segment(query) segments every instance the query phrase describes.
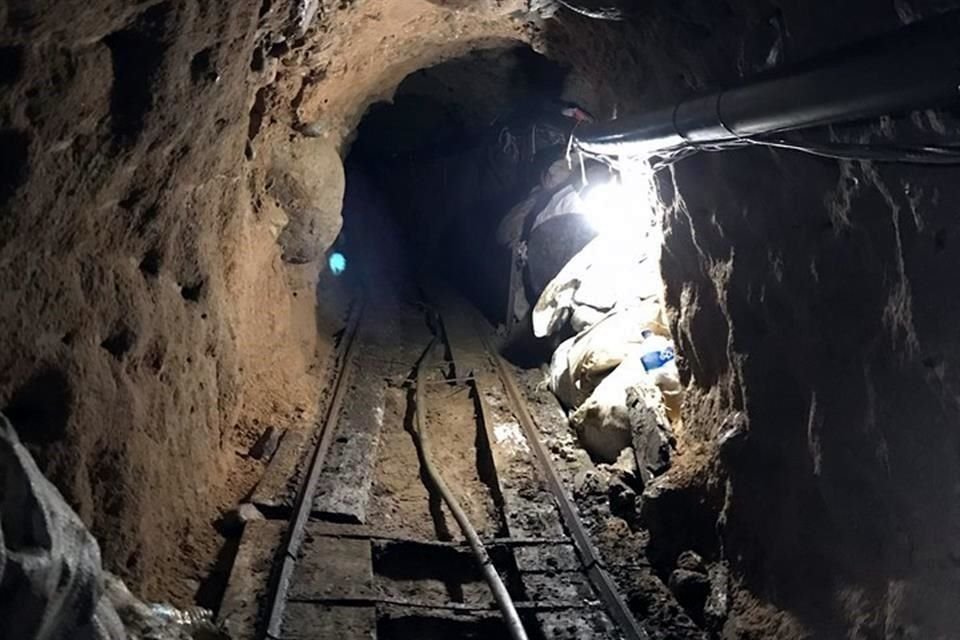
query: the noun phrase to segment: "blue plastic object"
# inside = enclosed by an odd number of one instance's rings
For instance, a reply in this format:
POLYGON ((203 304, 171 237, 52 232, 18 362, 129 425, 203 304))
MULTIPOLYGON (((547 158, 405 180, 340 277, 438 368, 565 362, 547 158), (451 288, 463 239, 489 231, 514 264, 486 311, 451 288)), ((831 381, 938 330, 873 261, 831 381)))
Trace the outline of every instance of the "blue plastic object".
POLYGON ((329 256, 328 261, 329 268, 333 275, 338 276, 342 274, 345 270, 347 265, 346 257, 340 252, 334 252, 329 256))
POLYGON ((646 371, 651 371, 660 368, 675 359, 675 353, 672 347, 651 351, 640 357, 646 371))
POLYGON ((640 357, 646 371, 653 371, 667 364, 675 359, 675 351, 672 343, 663 337, 655 336, 652 331, 645 329, 640 333, 644 339, 644 343, 650 350, 645 353, 640 357))

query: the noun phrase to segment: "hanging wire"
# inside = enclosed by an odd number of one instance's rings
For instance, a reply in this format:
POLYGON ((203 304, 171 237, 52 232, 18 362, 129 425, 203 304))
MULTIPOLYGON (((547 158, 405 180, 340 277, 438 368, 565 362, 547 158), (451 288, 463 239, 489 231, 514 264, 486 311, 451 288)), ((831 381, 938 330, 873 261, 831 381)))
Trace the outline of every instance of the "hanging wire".
POLYGON ((624 21, 627 17, 619 7, 586 7, 573 0, 557 0, 558 4, 578 14, 594 19, 614 21, 624 21))
MULTIPOLYGON (((654 154, 649 160, 653 171, 657 172, 700 152, 717 152, 755 146, 793 151, 830 159, 892 163, 947 166, 960 164, 960 145, 910 145, 879 143, 860 144, 854 143, 822 143, 794 142, 781 138, 761 138, 738 136, 736 140, 714 144, 690 144, 654 154)), ((586 151, 574 140, 573 145, 586 157, 614 167, 618 164, 615 156, 586 151)))
POLYGON ((751 144, 806 153, 817 156, 834 159, 929 165, 949 165, 960 164, 960 146, 917 145, 833 143, 825 144, 793 143, 780 139, 774 140, 751 140, 751 144))

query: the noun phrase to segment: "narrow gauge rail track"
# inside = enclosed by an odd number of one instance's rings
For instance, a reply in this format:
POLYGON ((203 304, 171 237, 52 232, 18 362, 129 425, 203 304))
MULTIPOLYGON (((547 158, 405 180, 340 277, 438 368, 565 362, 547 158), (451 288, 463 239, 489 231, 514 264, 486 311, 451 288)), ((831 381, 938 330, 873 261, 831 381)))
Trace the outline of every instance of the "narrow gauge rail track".
POLYGON ((451 638, 609 639, 643 640, 647 638, 608 575, 552 463, 510 369, 493 348, 473 312, 456 298, 441 294, 436 310, 400 313, 401 321, 384 323, 385 309, 352 313, 342 340, 339 371, 320 434, 311 452, 276 559, 258 636, 276 640, 299 639, 445 640, 451 638), (471 521, 461 536, 451 524, 471 521), (420 502, 429 505, 429 513, 409 506, 420 502), (441 498, 453 506, 454 518, 441 505, 441 498), (417 521, 432 521, 432 534, 417 521), (500 583, 493 598, 488 584, 500 583))

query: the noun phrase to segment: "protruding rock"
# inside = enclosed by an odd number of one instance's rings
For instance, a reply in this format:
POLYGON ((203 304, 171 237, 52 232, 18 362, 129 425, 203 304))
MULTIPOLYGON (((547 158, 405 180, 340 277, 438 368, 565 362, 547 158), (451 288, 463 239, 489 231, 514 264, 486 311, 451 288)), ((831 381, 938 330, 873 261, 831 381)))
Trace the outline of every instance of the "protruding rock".
POLYGON ((258 460, 269 460, 275 452, 279 444, 280 439, 282 435, 282 431, 270 425, 261 435, 250 449, 248 455, 252 458, 258 460))
POLYGON ((228 512, 221 518, 220 523, 221 529, 225 535, 235 535, 241 533, 247 522, 266 519, 253 503, 243 503, 228 512))
POLYGON ((675 440, 661 400, 661 394, 655 385, 644 379, 648 383, 634 385, 626 390, 626 403, 632 431, 632 445, 635 452, 639 477, 645 483, 669 469, 675 444, 675 440))
POLYGON ((729 571, 726 565, 720 561, 711 566, 708 573, 710 585, 710 592, 704 607, 704 617, 709 627, 714 630, 720 629, 728 616, 730 607, 729 598, 729 571))
POLYGON ((681 553, 678 557, 676 563, 676 568, 703 573, 706 572, 702 557, 692 550, 688 550, 681 553))
POLYGON ((636 507, 637 495, 633 488, 627 485, 622 479, 616 478, 609 483, 608 494, 611 512, 614 514, 629 520, 633 520, 636 514, 636 507))
POLYGON ((721 456, 726 462, 730 462, 739 456, 745 447, 749 432, 749 422, 746 414, 740 411, 735 411, 728 415, 721 425, 718 440, 718 447, 721 456))
POLYGON ((606 493, 609 485, 610 478, 609 474, 600 469, 594 468, 587 468, 578 472, 574 478, 574 494, 579 498, 584 498, 595 495, 602 495, 606 493))
POLYGON ((678 568, 673 571, 669 578, 669 587, 681 604, 697 618, 702 611, 710 593, 711 587, 709 579, 705 573, 678 568))
POLYGON ((280 143, 272 150, 271 163, 268 173, 267 189, 289 220, 277 239, 282 248, 284 261, 298 264, 316 261, 336 238, 341 228, 341 211, 345 186, 345 178, 342 162, 335 148, 323 138, 299 137, 292 141, 280 143))
POLYGON ((636 454, 632 447, 626 447, 620 454, 616 461, 611 466, 611 470, 627 476, 636 477, 638 473, 636 454))

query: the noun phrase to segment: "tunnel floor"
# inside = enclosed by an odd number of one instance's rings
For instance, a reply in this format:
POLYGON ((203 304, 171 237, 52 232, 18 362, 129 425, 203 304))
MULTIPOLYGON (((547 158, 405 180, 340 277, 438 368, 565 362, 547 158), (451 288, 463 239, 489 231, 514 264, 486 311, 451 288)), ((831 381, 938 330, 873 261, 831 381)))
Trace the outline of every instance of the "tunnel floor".
POLYGON ((328 396, 327 422, 291 456, 279 448, 252 500, 269 518, 247 523, 218 618, 235 638, 252 638, 267 629, 272 613, 278 626, 269 631, 281 638, 417 638, 432 639, 509 637, 459 526, 424 468, 428 456, 479 535, 513 599, 530 638, 643 638, 648 637, 705 638, 645 559, 647 536, 628 527, 632 505, 614 517, 608 495, 613 485, 626 506, 640 489, 625 475, 596 470, 578 445, 554 396, 543 388, 538 371, 517 369, 498 358, 489 341, 494 332, 474 307, 445 286, 434 284, 410 298, 382 292, 355 303, 350 326, 340 340, 338 391, 328 396), (524 430, 520 412, 532 418, 547 456, 588 547, 581 548, 524 430), (285 553, 292 559, 290 583, 278 588, 276 575, 285 553), (290 532, 295 526, 298 503, 308 512, 299 543, 290 532), (613 588, 612 595, 598 591, 598 569, 613 588), (309 486, 312 457, 317 456, 315 489, 309 486), (288 474, 297 482, 271 483, 270 476, 288 474), (522 408, 512 401, 507 383, 520 393, 522 408), (421 438, 416 413, 424 410, 421 438))

